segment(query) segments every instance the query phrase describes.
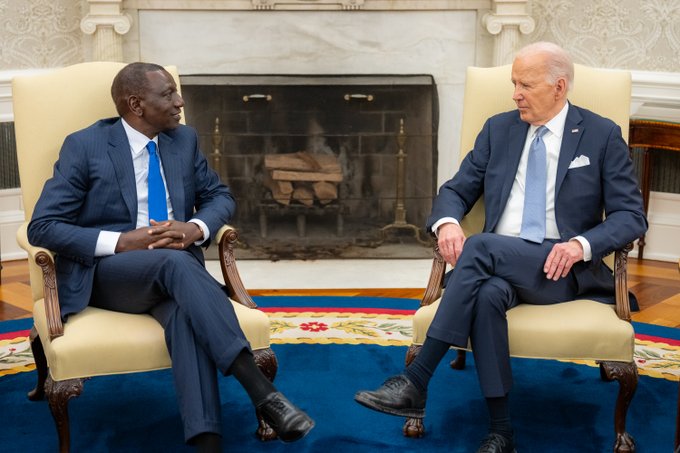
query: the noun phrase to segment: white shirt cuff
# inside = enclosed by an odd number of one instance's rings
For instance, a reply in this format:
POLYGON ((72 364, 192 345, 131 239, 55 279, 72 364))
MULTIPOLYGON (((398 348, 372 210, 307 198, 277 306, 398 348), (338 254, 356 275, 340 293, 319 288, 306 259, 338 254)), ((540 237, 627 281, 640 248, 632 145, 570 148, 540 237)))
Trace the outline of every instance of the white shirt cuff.
POLYGON ((114 255, 117 243, 121 234, 122 233, 117 232, 105 231, 100 231, 97 241, 94 256, 98 257, 114 255))
POLYGON ((210 236, 210 232, 208 226, 201 220, 196 218, 192 218, 187 222, 194 223, 199 226, 203 233, 203 239, 199 240, 194 243, 197 246, 199 246, 205 242, 210 236))
POLYGON ((452 217, 444 217, 435 222, 431 228, 435 235, 438 235, 438 228, 444 224, 449 223, 453 223, 457 225, 460 225, 459 221, 452 217))
POLYGON ((582 236, 577 236, 572 239, 574 239, 578 241, 582 245, 584 256, 583 258, 584 262, 588 262, 592 260, 592 252, 591 247, 588 241, 582 236))

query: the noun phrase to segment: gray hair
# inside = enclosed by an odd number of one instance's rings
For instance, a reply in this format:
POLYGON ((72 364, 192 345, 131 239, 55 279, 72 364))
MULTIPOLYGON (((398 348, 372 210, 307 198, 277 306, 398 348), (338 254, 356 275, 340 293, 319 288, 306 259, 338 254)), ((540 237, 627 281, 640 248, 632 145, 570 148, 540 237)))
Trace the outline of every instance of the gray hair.
POLYGON ((574 82, 574 64, 569 54, 561 47, 551 42, 542 41, 530 44, 520 49, 516 55, 516 58, 520 58, 538 54, 543 54, 546 56, 547 82, 554 85, 559 78, 565 78, 567 81, 567 91, 572 91, 574 82))

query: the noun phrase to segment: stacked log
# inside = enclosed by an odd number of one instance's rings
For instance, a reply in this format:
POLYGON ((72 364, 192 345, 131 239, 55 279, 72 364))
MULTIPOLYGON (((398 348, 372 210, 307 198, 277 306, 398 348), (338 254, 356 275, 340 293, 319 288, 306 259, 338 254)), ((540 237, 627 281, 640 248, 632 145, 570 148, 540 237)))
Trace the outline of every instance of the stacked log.
POLYGON ((321 154, 302 152, 297 153, 275 154, 267 154, 264 158, 265 175, 264 182, 265 186, 270 189, 274 200, 283 205, 289 205, 293 200, 307 206, 312 206, 316 200, 323 206, 338 198, 337 184, 343 180, 342 169, 336 156, 327 154, 321 154))

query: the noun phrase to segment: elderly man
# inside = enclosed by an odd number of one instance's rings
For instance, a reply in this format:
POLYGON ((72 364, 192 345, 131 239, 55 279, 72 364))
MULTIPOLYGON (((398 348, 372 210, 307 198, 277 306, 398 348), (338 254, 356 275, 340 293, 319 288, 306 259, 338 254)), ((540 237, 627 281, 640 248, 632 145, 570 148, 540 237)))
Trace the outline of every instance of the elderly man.
POLYGON ((451 346, 465 347, 471 341, 481 388, 490 414, 489 432, 478 451, 508 453, 516 450, 508 406, 508 394, 512 385, 506 315, 506 311, 520 303, 552 304, 583 297, 614 303, 614 284, 611 272, 602 261, 603 257, 641 236, 647 227, 642 201, 627 148, 619 127, 610 120, 568 103, 567 94, 573 82, 573 64, 567 53, 554 43, 540 42, 529 45, 518 52, 512 66, 511 80, 517 109, 488 119, 456 175, 441 187, 428 220, 428 228, 436 233, 441 254, 454 268, 449 277, 446 290, 420 353, 402 374, 389 378, 378 390, 357 392, 355 398, 357 402, 377 411, 405 417, 423 417, 429 381, 437 365, 451 346), (485 231, 466 239, 459 223, 483 193, 485 200, 485 231))
POLYGON ((221 422, 217 372, 234 375, 265 419, 285 442, 302 438, 314 425, 313 420, 286 399, 258 369, 225 290, 206 270, 200 245, 205 245, 223 224, 231 220, 236 205, 230 191, 210 168, 199 149, 196 131, 179 123, 184 102, 171 75, 160 66, 146 63, 133 63, 124 67, 113 80, 111 93, 120 117, 101 120, 89 127, 68 136, 63 145, 51 179, 46 182, 28 229, 30 243, 56 251, 56 266, 61 312, 64 317, 80 311, 90 304, 111 310, 132 313, 151 313, 164 328, 178 396, 186 441, 202 451, 221 451, 221 422))

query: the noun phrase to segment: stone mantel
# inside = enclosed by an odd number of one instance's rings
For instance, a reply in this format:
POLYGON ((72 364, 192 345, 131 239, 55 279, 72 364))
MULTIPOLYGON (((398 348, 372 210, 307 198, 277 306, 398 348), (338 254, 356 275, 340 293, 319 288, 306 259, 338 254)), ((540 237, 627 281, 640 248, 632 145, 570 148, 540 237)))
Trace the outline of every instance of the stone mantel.
MULTIPOLYGON (((230 10, 238 11, 257 10, 307 10, 311 11, 328 10, 336 10, 393 11, 454 10, 490 10, 495 0, 124 0, 125 9, 148 10, 230 10)), ((527 0, 519 0, 523 3, 527 3, 527 0)))

